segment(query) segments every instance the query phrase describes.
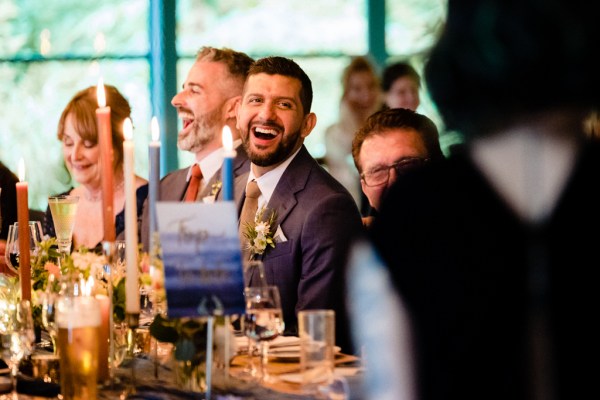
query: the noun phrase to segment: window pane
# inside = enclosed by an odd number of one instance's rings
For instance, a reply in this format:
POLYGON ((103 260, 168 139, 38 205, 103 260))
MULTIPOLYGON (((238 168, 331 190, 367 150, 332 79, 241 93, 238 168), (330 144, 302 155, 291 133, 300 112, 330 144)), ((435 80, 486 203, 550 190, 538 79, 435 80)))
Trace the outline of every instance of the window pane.
POLYGON ((386 0, 386 46, 389 55, 397 55, 408 56, 421 53, 431 47, 437 38, 436 33, 445 19, 447 0, 410 0, 398 1, 386 0))
POLYGON ((349 54, 364 54, 367 50, 366 17, 365 0, 337 0, 321 1, 289 0, 285 1, 275 0, 254 1, 244 0, 197 1, 178 0, 178 17, 177 40, 178 52, 182 55, 192 55, 202 46, 229 47, 255 55, 289 55, 318 53, 349 54))
POLYGON ((17 0, 0 0, 0 57, 29 56, 40 53, 42 45, 47 52, 43 52, 46 56, 61 55, 92 55, 101 53, 116 54, 130 53, 137 54, 146 54, 149 50, 147 29, 148 23, 148 0, 130 0, 126 1, 116 0, 65 0, 59 1, 17 0), (95 48, 96 34, 99 32, 103 33, 105 42, 104 48, 95 48))
POLYGON ((102 71, 104 81, 117 87, 129 101, 132 108, 132 118, 135 128, 134 137, 136 148, 136 172, 142 176, 147 176, 147 145, 150 139, 150 124, 151 112, 148 87, 149 76, 148 65, 145 60, 139 61, 103 61, 99 68, 97 63, 85 62, 0 63, 0 82, 11 82, 0 86, 0 104, 2 104, 2 116, 0 120, 0 159, 12 170, 16 173, 19 159, 23 157, 26 164, 26 178, 29 183, 30 207, 45 210, 47 195, 60 193, 72 185, 64 168, 60 143, 56 137, 58 120, 63 109, 76 92, 89 86, 97 86, 99 69, 102 71))

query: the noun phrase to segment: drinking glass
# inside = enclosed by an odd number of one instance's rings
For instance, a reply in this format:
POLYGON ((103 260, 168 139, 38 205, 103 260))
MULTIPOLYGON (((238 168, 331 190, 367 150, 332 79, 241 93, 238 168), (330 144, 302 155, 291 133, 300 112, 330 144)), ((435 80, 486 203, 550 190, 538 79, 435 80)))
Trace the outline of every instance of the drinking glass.
POLYGON ((33 321, 31 311, 31 307, 29 301, 25 300, 15 304, 6 304, 6 310, 2 310, 0 329, 2 357, 10 369, 11 373, 12 392, 11 394, 13 399, 17 399, 17 377, 19 369, 19 364, 24 357, 31 354, 35 338, 33 321))
POLYGON ((43 240, 43 233, 42 226, 40 221, 29 221, 29 223, 31 234, 31 241, 32 257, 37 256, 40 248, 40 244, 43 240))
MULTIPOLYGON (((5 260, 7 265, 14 273, 18 273, 20 248, 18 222, 13 223, 15 224, 9 226, 9 230, 5 250, 5 260)), ((43 240, 41 224, 39 221, 29 221, 30 235, 30 248, 31 256, 34 258, 39 250, 40 242, 43 240)))
POLYGON ((274 377, 269 375, 266 368, 268 361, 269 342, 283 333, 284 327, 280 297, 277 286, 257 286, 255 287, 245 287, 246 312, 243 319, 243 329, 246 336, 259 344, 260 361, 259 378, 260 382, 271 382, 275 381, 274 377))
POLYGON ((42 324, 50 336, 54 355, 58 355, 57 341, 56 341, 58 332, 56 324, 56 304, 58 296, 58 290, 56 281, 54 275, 50 274, 49 276, 42 303, 42 324))
POLYGON ((56 324, 58 328, 58 340, 60 368, 60 381, 61 393, 64 400, 96 399, 99 361, 101 329, 101 313, 99 301, 93 296, 87 294, 86 284, 82 277, 66 276, 61 283, 61 290, 57 303, 56 324))
POLYGON ((54 225, 58 245, 58 249, 61 254, 69 254, 71 250, 73 231, 79 196, 62 195, 60 196, 52 196, 48 197, 48 201, 54 225))
MULTIPOLYGON (((243 275, 245 287, 256 286, 267 286, 264 265, 261 260, 247 260, 243 262, 243 275)), ((240 376, 245 379, 254 380, 258 374, 254 361, 254 356, 257 349, 256 341, 247 336, 247 363, 240 376)), ((242 332, 244 331, 244 321, 243 318, 240 320, 242 332)))

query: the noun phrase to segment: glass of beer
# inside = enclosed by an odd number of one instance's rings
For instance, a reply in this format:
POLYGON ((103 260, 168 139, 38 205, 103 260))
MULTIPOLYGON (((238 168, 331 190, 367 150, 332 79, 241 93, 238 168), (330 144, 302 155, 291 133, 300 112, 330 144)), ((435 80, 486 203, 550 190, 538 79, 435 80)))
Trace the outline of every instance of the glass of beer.
POLYGON ((58 344, 60 364, 60 382, 62 398, 66 400, 81 400, 88 399, 93 400, 97 399, 97 384, 101 317, 100 306, 95 297, 89 294, 82 279, 63 282, 61 293, 57 302, 56 324, 58 328, 58 344))

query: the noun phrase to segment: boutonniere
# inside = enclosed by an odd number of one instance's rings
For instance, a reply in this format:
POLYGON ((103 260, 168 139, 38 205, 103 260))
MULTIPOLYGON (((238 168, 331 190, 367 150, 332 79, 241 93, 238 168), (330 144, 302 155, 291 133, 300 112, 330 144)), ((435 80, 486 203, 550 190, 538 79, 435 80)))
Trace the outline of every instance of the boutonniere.
POLYGON ((274 233, 271 228, 276 223, 276 211, 272 210, 266 217, 266 207, 262 206, 257 212, 254 219, 254 224, 246 224, 246 228, 244 235, 248 240, 246 248, 250 254, 250 259, 253 259, 257 255, 262 255, 266 250, 268 245, 273 248, 276 246, 273 238, 274 233))
POLYGON ((222 183, 221 181, 217 181, 211 185, 211 190, 210 195, 204 197, 203 200, 204 203, 209 203, 211 204, 215 202, 216 198, 216 196, 221 189, 222 187, 222 183))

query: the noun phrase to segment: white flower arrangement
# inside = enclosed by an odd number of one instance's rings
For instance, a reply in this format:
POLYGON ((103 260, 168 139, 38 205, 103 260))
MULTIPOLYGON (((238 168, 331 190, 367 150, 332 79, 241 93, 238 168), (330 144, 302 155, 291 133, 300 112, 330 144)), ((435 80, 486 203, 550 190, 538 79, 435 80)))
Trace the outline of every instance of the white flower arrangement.
POLYGON ((245 249, 249 251, 251 260, 257 255, 261 255, 266 251, 268 247, 275 248, 275 243, 273 238, 274 232, 270 229, 276 223, 276 214, 275 210, 271 210, 267 219, 265 218, 266 208, 264 206, 258 209, 254 219, 254 225, 246 224, 246 230, 243 234, 247 240, 246 248, 245 249))

